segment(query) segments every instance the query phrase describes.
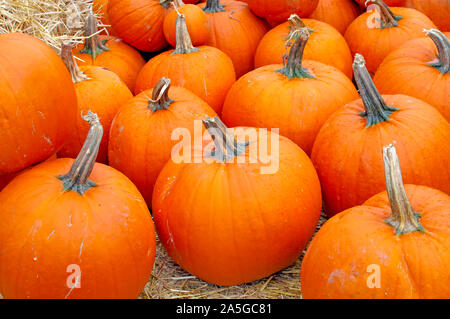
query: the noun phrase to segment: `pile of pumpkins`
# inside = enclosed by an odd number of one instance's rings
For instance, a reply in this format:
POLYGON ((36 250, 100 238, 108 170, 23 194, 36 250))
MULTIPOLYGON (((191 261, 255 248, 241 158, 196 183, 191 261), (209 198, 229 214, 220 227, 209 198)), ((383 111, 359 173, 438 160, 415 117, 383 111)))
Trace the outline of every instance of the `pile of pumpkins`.
POLYGON ((85 21, 86 42, 73 48, 63 43, 60 56, 37 38, 22 33, 0 34, 0 293, 6 298, 137 298, 148 280, 155 260, 156 232, 170 257, 188 272, 210 283, 226 286, 241 284, 264 278, 293 264, 310 241, 301 269, 301 289, 303 298, 446 298, 450 297, 450 39, 450 3, 445 0, 246 0, 94 0, 94 9, 103 12, 102 22, 111 26, 104 35, 92 16, 85 21), (173 135, 178 128, 200 138, 200 143, 188 142, 189 160, 173 160, 177 142, 173 135), (278 166, 271 173, 261 173, 268 162, 249 150, 266 144, 278 166), (322 208, 330 218, 313 238, 322 208), (249 140, 249 128, 259 128, 259 134, 249 140), (375 269, 379 277, 370 277, 375 269))

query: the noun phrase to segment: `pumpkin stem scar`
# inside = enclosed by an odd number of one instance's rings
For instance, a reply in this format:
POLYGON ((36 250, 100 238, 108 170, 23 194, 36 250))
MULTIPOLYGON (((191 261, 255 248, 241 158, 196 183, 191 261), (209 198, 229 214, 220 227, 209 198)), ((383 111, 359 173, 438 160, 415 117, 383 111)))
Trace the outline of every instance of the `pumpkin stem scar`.
POLYGON ((234 158, 239 156, 245 152, 249 144, 249 141, 243 142, 238 142, 222 121, 216 116, 212 118, 209 117, 205 120, 203 120, 203 124, 211 136, 213 140, 215 145, 215 149, 210 153, 205 156, 213 158, 220 162, 226 162, 234 158))
POLYGON ((353 66, 354 75, 358 90, 365 107, 365 112, 359 114, 367 119, 366 128, 370 127, 377 124, 385 121, 389 121, 390 116, 393 112, 398 111, 398 108, 392 107, 387 105, 373 82, 365 65, 365 61, 362 55, 356 53, 353 66))
POLYGON ((177 12, 178 15, 176 21, 176 47, 172 54, 186 54, 195 52, 200 50, 193 46, 191 40, 187 27, 185 17, 184 15, 177 12))
POLYGON ((450 42, 446 36, 440 31, 436 29, 424 30, 424 32, 432 39, 436 46, 438 50, 437 61, 433 61, 429 62, 429 65, 439 70, 443 74, 450 73, 450 42))
POLYGON ((220 4, 220 0, 207 0, 206 3, 205 7, 203 9, 204 12, 209 13, 213 13, 222 12, 226 11, 224 5, 220 4))
POLYGON ((365 2, 366 7, 368 3, 373 3, 379 6, 380 10, 381 10, 380 15, 380 29, 382 29, 392 27, 398 27, 398 22, 403 18, 400 16, 396 16, 385 2, 381 0, 369 0, 365 2))
POLYGON ((97 20, 94 15, 89 15, 86 20, 85 25, 85 36, 87 37, 84 47, 78 53, 83 53, 91 55, 93 60, 95 60, 97 56, 106 51, 110 50, 106 45, 107 40, 100 40, 98 29, 97 20))
POLYGON ((170 86, 170 79, 163 77, 158 82, 153 89, 152 97, 149 101, 148 107, 154 112, 161 110, 168 109, 170 105, 175 101, 169 98, 168 93, 170 86))
POLYGON ((392 212, 392 216, 386 220, 388 224, 395 228, 396 234, 400 235, 418 231, 422 232, 426 231, 419 221, 420 215, 413 210, 404 188, 399 160, 395 148, 392 144, 383 148, 383 158, 384 162, 386 187, 392 212))
POLYGON ((72 52, 72 46, 66 43, 63 43, 61 47, 61 51, 60 56, 70 73, 72 78, 72 81, 75 83, 81 82, 89 79, 79 68, 77 64, 74 59, 72 52))
POLYGON ((89 123, 90 129, 84 144, 80 152, 74 162, 68 174, 56 176, 62 181, 63 181, 64 191, 74 191, 82 195, 89 189, 98 185, 88 179, 88 178, 94 166, 97 156, 103 133, 103 128, 99 120, 98 116, 90 111, 82 118, 89 123))

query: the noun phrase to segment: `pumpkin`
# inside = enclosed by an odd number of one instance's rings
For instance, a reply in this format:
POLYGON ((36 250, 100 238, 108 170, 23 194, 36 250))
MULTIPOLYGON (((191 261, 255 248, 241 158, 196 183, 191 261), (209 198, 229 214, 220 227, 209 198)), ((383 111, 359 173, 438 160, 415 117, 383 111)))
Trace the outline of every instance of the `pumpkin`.
POLYGON ((247 2, 251 10, 257 15, 271 21, 286 21, 291 14, 296 14, 301 17, 306 17, 310 15, 315 9, 318 6, 319 0, 280 0, 276 1, 270 0, 248 0, 247 2))
POLYGON ((111 24, 117 36, 127 43, 141 51, 150 52, 159 51, 168 45, 163 33, 163 26, 164 20, 167 10, 170 6, 171 0, 109 0, 108 7, 108 13, 111 24))
POLYGON ((229 127, 240 126, 250 126, 268 128, 279 128, 280 134, 290 139, 300 146, 306 153, 310 153, 315 137, 322 125, 332 113, 345 104, 357 98, 357 92, 350 79, 337 69, 319 62, 309 60, 305 61, 302 60, 303 51, 308 42, 309 32, 305 27, 297 31, 296 39, 290 50, 289 56, 285 65, 280 64, 264 66, 249 73, 240 78, 231 88, 224 105, 222 115, 223 120, 229 127))
POLYGON ((257 68, 266 65, 283 63, 283 55, 289 53, 289 48, 286 47, 286 41, 301 28, 306 27, 310 30, 310 37, 304 51, 304 59, 318 61, 335 67, 352 79, 352 56, 349 48, 344 38, 339 32, 329 25, 323 22, 312 19, 301 19, 296 15, 292 15, 288 21, 276 27, 265 34, 258 46, 255 56, 255 67, 257 68))
MULTIPOLYGON (((385 3, 389 6, 397 7, 401 7, 405 5, 406 1, 407 0, 384 0, 385 3)), ((365 7, 367 3, 367 6, 370 4, 370 1, 364 0, 354 0, 358 3, 363 7, 365 7)))
POLYGON ((447 194, 429 187, 414 185, 403 185, 399 162, 393 145, 383 149, 387 190, 369 199, 360 206, 353 207, 335 216, 326 222, 313 239, 304 257, 301 268, 301 289, 303 298, 322 298, 395 299, 418 298, 445 299, 450 295, 450 287, 448 283, 448 270, 450 266, 450 198, 447 194))
POLYGON ((206 12, 211 30, 207 45, 215 47, 227 54, 232 59, 235 69, 237 78, 245 74, 254 69, 254 58, 256 50, 261 39, 268 30, 266 24, 249 10, 248 5, 240 1, 228 0, 209 0, 198 5, 206 12))
POLYGON ((123 42, 118 38, 110 36, 98 35, 97 21, 93 16, 89 16, 86 21, 85 28, 85 34, 88 38, 85 43, 79 45, 74 48, 73 53, 79 59, 78 63, 80 66, 93 65, 106 68, 115 73, 123 80, 131 91, 134 90, 136 79, 139 72, 145 64, 145 61, 138 51, 123 42))
MULTIPOLYGON (((114 73, 106 69, 95 66, 86 66, 78 68, 72 54, 72 48, 66 44, 62 46, 61 56, 72 76, 77 96, 78 106, 78 114, 86 113, 89 110, 95 112, 99 117, 106 134, 104 134, 98 150, 97 161, 101 163, 107 163, 107 158, 109 134, 111 123, 118 110, 122 105, 133 97, 132 94, 124 82, 114 73)), ((66 157, 75 158, 80 151, 83 145, 83 138, 85 138, 89 130, 89 126, 82 118, 78 118, 75 130, 65 145, 58 153, 58 157, 66 157)))
POLYGON ((227 93, 230 88, 235 81, 236 77, 232 61, 227 55, 218 49, 210 46, 193 47, 186 25, 184 15, 179 15, 177 19, 177 42, 175 50, 170 50, 162 53, 150 59, 143 68, 138 76, 136 84, 135 94, 154 87, 159 80, 163 77, 170 78, 173 85, 183 87, 193 92, 209 104, 216 112, 220 112, 227 93))
POLYGON ((409 8, 399 7, 395 7, 391 9, 381 0, 371 0, 370 3, 378 4, 379 16, 377 18, 377 11, 369 11, 361 15, 350 24, 345 33, 345 37, 353 55, 359 53, 363 55, 367 62, 367 68, 373 75, 383 60, 389 53, 398 48, 408 40, 416 38, 423 37, 422 30, 436 28, 432 21, 423 14, 416 10, 409 8))
POLYGON ((45 160, 61 148, 68 137, 75 124, 76 110, 77 109, 75 92, 71 77, 58 55, 48 46, 36 38, 29 35, 18 33, 0 34, 0 146, 0 175, 17 172, 29 166, 45 160))
POLYGON ((406 0, 406 6, 413 8, 423 13, 429 17, 437 26, 441 31, 446 32, 450 32, 450 23, 448 18, 450 14, 450 5, 449 0, 406 0))
POLYGON ((319 4, 314 11, 309 17, 311 19, 318 20, 329 24, 335 28, 343 35, 350 23, 358 17, 360 13, 360 8, 351 0, 319 0, 319 4))
POLYGON ((173 133, 178 129, 188 129, 192 135, 195 129, 195 120, 200 121, 207 116, 215 116, 216 114, 208 104, 188 90, 180 87, 170 87, 170 79, 162 78, 153 89, 144 91, 131 100, 122 107, 116 116, 111 127, 109 147, 109 153, 110 165, 122 172, 134 182, 149 205, 151 204, 153 189, 156 180, 165 163, 169 160, 173 146, 176 145, 176 141, 171 139, 173 133))
POLYGON ((442 115, 432 106, 418 99, 403 95, 380 95, 371 79, 362 56, 356 55, 354 65, 354 72, 361 98, 346 105, 333 114, 325 123, 318 134, 313 147, 311 158, 319 174, 325 201, 325 210, 328 215, 332 216, 344 210, 361 204, 366 200, 384 189, 382 170, 381 145, 396 144, 398 154, 403 166, 403 175, 406 183, 429 186, 450 194, 450 150, 447 146, 450 139, 450 125, 442 115))
POLYGON ((251 128, 236 128, 231 132, 217 117, 203 120, 211 138, 205 137, 205 145, 197 144, 190 153, 196 161, 176 162, 169 160, 158 177, 153 194, 153 216, 159 237, 170 257, 188 272, 207 282, 224 286, 237 285, 266 277, 292 264, 299 256, 313 233, 319 218, 321 207, 320 185, 310 159, 300 148, 288 139, 266 130, 251 128), (257 153, 262 147, 271 152, 270 159, 257 153), (276 162, 278 169, 268 167, 276 162), (214 145, 211 150, 210 143, 214 145))
POLYGON ((103 25, 106 25, 105 30, 106 28, 106 32, 100 32, 103 34, 114 35, 114 32, 112 28, 108 14, 107 7, 108 9, 108 4, 109 0, 93 0, 92 7, 93 5, 92 10, 100 16, 100 20, 103 25))
POLYGON ((382 94, 403 94, 415 97, 427 102, 438 109, 445 118, 450 122, 450 107, 449 103, 450 89, 450 41, 446 35, 435 29, 426 32, 431 39, 424 38, 416 39, 409 41, 393 52, 389 54, 380 66, 373 80, 382 94))
POLYGON ((90 123, 91 127, 82 150, 76 159, 59 159, 41 164, 18 176, 5 187, 0 194, 0 279, 0 290, 4 298, 137 298, 144 287, 151 273, 155 257, 156 241, 153 223, 144 200, 134 185, 122 174, 113 168, 95 162, 103 130, 97 116, 90 112, 84 118, 90 123))

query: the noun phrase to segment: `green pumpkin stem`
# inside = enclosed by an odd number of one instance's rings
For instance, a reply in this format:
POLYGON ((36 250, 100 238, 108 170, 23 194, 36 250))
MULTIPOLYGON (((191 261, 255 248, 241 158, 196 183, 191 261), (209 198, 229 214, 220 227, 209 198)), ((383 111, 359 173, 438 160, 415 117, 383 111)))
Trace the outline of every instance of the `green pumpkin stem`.
POLYGON ((186 54, 195 52, 200 50, 193 46, 191 40, 187 27, 185 17, 184 15, 179 13, 176 20, 176 47, 172 54, 186 54))
POLYGON ((396 16, 385 2, 381 0, 370 0, 366 1, 366 7, 368 3, 372 3, 378 5, 380 9, 380 29, 382 29, 392 27, 398 27, 398 22, 403 18, 400 16, 396 16))
POLYGON ((82 118, 89 123, 90 127, 87 137, 82 148, 74 162, 68 174, 57 176, 63 183, 64 191, 74 191, 82 195, 92 187, 96 187, 96 184, 88 179, 89 176, 94 166, 97 156, 103 133, 103 128, 99 120, 98 116, 90 111, 82 118))
POLYGON ((226 162, 233 158, 237 157, 245 152, 250 142, 238 142, 222 121, 216 116, 212 118, 210 117, 203 121, 203 123, 208 132, 211 136, 213 140, 215 145, 215 149, 211 153, 205 156, 213 158, 220 162, 226 162))
POLYGON ((94 15, 90 15, 86 18, 85 27, 85 36, 86 38, 84 47, 78 52, 81 53, 92 55, 92 59, 96 60, 96 57, 102 53, 110 50, 106 45, 106 40, 102 41, 100 38, 98 29, 97 20, 94 15))
POLYGON ((173 1, 174 0, 159 0, 160 5, 164 8, 167 9, 168 9, 173 1))
POLYGON ((424 232, 425 230, 418 220, 422 216, 414 211, 408 198, 404 187, 399 160, 394 145, 390 145, 383 148, 383 158, 384 162, 386 187, 392 212, 392 216, 385 221, 394 228, 397 235, 400 235, 418 231, 424 232))
POLYGON ((450 42, 446 36, 440 31, 436 29, 432 29, 423 31, 432 39, 436 46, 438 50, 438 57, 437 61, 433 61, 429 63, 432 67, 436 68, 443 74, 450 73, 450 42))
POLYGON ((370 127, 377 124, 385 121, 389 121, 390 115, 399 109, 387 105, 375 85, 365 65, 365 61, 362 55, 356 53, 353 65, 354 76, 358 88, 359 94, 364 104, 365 112, 361 113, 361 116, 367 119, 366 128, 370 127))
POLYGON ((72 78, 73 83, 76 83, 88 80, 88 78, 79 68, 73 56, 72 51, 72 46, 68 44, 64 43, 61 46, 61 51, 60 56, 70 73, 72 78))
POLYGON ((203 9, 204 12, 209 13, 213 13, 222 12, 226 11, 223 4, 222 6, 220 3, 220 0, 207 0, 206 3, 205 7, 203 9))
POLYGON ((154 112, 159 110, 163 110, 168 109, 170 105, 175 101, 170 99, 168 95, 169 90, 170 86, 170 79, 163 77, 158 82, 153 89, 152 98, 149 102, 148 107, 154 112))

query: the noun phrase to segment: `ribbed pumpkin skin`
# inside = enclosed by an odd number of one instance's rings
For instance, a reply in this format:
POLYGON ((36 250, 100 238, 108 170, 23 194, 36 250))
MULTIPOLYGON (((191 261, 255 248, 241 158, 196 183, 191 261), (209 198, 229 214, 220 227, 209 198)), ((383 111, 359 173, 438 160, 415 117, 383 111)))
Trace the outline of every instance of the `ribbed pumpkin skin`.
MULTIPOLYGON (((157 180, 153 197, 153 215, 159 238, 172 258, 187 271, 205 281, 224 286, 235 285, 263 278, 292 264, 298 257, 313 233, 320 214, 321 204, 320 184, 310 160, 300 148, 286 138, 280 137, 279 144, 279 170, 273 174, 260 174, 260 168, 269 165, 258 162, 249 165, 249 160, 245 163, 209 163, 175 164, 172 160, 167 163, 157 180)), ((269 140, 272 133, 259 134, 258 141, 269 140)), ((245 135, 236 133, 238 140, 243 140, 245 135)), ((201 150, 196 149, 194 154, 202 155, 201 150)))
MULTIPOLYGON (((409 41, 403 45, 397 50, 388 55, 375 74, 374 81, 381 94, 402 94, 415 97, 424 101, 435 107, 449 122, 450 120, 450 106, 449 102, 450 92, 450 73, 443 74, 436 68, 429 65, 429 62, 438 59, 436 46, 432 40, 428 38, 422 38, 409 41)), ((450 33, 446 33, 447 39, 450 35, 450 33)))
MULTIPOLYGON (((303 55, 304 59, 318 61, 335 67, 351 78, 353 73, 352 68, 352 63, 353 59, 349 48, 344 38, 339 32, 329 25, 320 21, 312 19, 302 19, 308 28, 315 31, 311 32, 303 55)), ((263 38, 259 44, 255 56, 255 67, 258 68, 265 65, 275 64, 279 64, 283 63, 283 55, 289 53, 290 49, 285 47, 289 36, 289 22, 285 22, 269 31, 263 38)))
POLYGON ((328 215, 332 216, 354 206, 359 205, 372 196, 385 189, 385 180, 383 170, 382 147, 394 143, 401 165, 404 183, 424 185, 435 188, 450 194, 450 149, 447 144, 450 139, 450 125, 440 113, 432 106, 424 102, 414 98, 402 95, 383 95, 387 105, 401 109, 390 115, 391 120, 387 122, 381 122, 366 129, 366 119, 359 115, 365 110, 362 101, 358 100, 350 103, 332 115, 325 123, 317 136, 313 148, 311 157, 319 175, 325 200, 325 210, 328 215), (430 154, 425 156, 419 154, 430 154))
MULTIPOLYGON (((248 7, 248 5, 240 1, 228 0, 220 0, 226 11, 213 13, 207 13, 207 15, 211 31, 207 45, 215 47, 227 54, 232 59, 235 69, 237 78, 245 74, 254 69, 254 58, 256 50, 261 39, 268 30, 268 28, 264 22, 253 14, 248 7)), ((205 2, 198 5, 203 9, 205 6, 205 2)))
POLYGON ((450 32, 450 22, 449 18, 450 14, 450 0, 408 0, 406 5, 420 11, 429 17, 438 27, 442 32, 450 32))
POLYGON ((353 56, 358 53, 363 55, 367 63, 367 68, 373 75, 383 60, 388 54, 401 46, 402 44, 411 39, 424 37, 423 29, 429 30, 437 27, 430 19, 418 11, 414 9, 399 7, 390 8, 396 16, 401 16, 402 18, 398 23, 399 27, 390 27, 382 29, 368 27, 367 22, 372 20, 373 12, 367 12, 361 15, 350 24, 345 34, 345 38, 350 48, 353 56))
POLYGON ((152 89, 143 92, 132 99, 121 108, 114 120, 110 131, 109 154, 110 165, 127 175, 139 189, 150 207, 154 184, 161 170, 170 157, 173 146, 180 141, 170 139, 173 131, 178 128, 187 128, 194 137, 194 120, 202 121, 207 115, 212 117, 217 115, 208 104, 186 89, 171 86, 169 90, 169 97, 175 101, 167 110, 159 110, 155 112, 148 108, 149 101, 152 97, 152 89))
POLYGON ((319 3, 317 7, 314 11, 308 18, 321 21, 329 24, 335 28, 343 35, 350 23, 358 17, 360 13, 359 7, 351 0, 319 0, 319 3))
POLYGON ((369 199, 361 206, 354 207, 335 216, 326 222, 315 236, 308 248, 302 263, 301 276, 302 297, 306 299, 317 298, 334 298, 338 299, 357 298, 363 299, 448 298, 450 291, 448 283, 448 270, 450 266, 450 251, 449 247, 450 237, 450 197, 444 193, 428 187, 412 185, 405 185, 406 192, 414 210, 421 213, 420 223, 428 232, 415 232, 396 236, 393 228, 384 221, 392 215, 386 191, 369 199), (368 271, 369 265, 379 265, 381 283, 380 288, 368 288, 367 281, 374 270, 368 271))
POLYGON ((295 79, 289 80, 285 75, 275 72, 283 67, 282 65, 268 65, 255 70, 240 78, 231 88, 224 105, 222 116, 223 121, 230 127, 239 126, 249 126, 280 129, 279 133, 290 139, 302 148, 306 153, 310 154, 315 137, 323 124, 331 114, 344 105, 358 98, 358 93, 350 80, 341 72, 335 68, 315 61, 305 60, 302 64, 315 75, 317 79, 295 79))
POLYGON ((301 17, 306 17, 310 15, 318 5, 319 0, 281 0, 277 1, 271 0, 247 0, 247 2, 253 12, 257 15, 265 18, 272 21, 284 21, 288 19, 291 14, 296 14, 301 17))
POLYGON ((140 73, 136 83, 135 94, 154 87, 157 82, 163 77, 169 78, 173 86, 179 86, 188 89, 208 103, 216 112, 220 112, 222 108, 226 95, 228 91, 236 79, 234 68, 231 59, 223 52, 213 47, 207 46, 200 46, 196 52, 183 54, 172 54, 173 50, 164 52, 156 56, 149 60, 140 73))
POLYGON ((74 191, 63 192, 62 182, 56 176, 68 172, 74 160, 69 159, 59 159, 36 166, 13 180, 0 194, 0 278, 0 292, 6 298, 137 298, 144 287, 151 273, 155 256, 155 234, 151 217, 144 200, 136 188, 124 175, 109 167, 96 163, 89 179, 98 184, 82 196, 74 191), (81 271, 81 288, 70 289, 67 285, 68 278, 73 272, 67 271, 67 266, 77 264, 81 271))
POLYGON ((93 60, 92 55, 84 53, 80 53, 84 46, 82 43, 73 49, 73 54, 81 60, 77 60, 77 64, 80 66, 88 65, 92 65, 104 67, 118 75, 126 84, 131 91, 133 91, 135 86, 137 75, 145 64, 145 61, 138 51, 126 44, 120 38, 109 36, 100 36, 101 41, 106 41, 105 46, 109 48, 109 51, 105 51, 100 54, 93 60))
MULTIPOLYGON (((97 157, 97 162, 102 163, 107 163, 109 132, 111 123, 120 107, 134 97, 123 81, 114 73, 101 67, 91 66, 80 67, 80 71, 84 73, 89 79, 81 82, 75 83, 78 105, 78 110, 77 114, 86 114, 89 110, 97 114, 103 127, 104 131, 97 157)), ((90 127, 89 124, 80 117, 77 118, 76 130, 58 154, 59 157, 66 157, 75 158, 81 150, 90 127)))
POLYGON ((0 174, 16 172, 46 159, 60 149, 74 126, 77 106, 75 91, 70 75, 63 62, 51 48, 32 36, 16 33, 0 34, 0 174))
POLYGON ((167 12, 168 4, 165 6, 161 5, 160 0, 109 0, 108 7, 108 13, 110 21, 116 34, 127 43, 141 51, 152 52, 159 51, 168 45, 163 33, 163 24, 165 16, 167 12))

